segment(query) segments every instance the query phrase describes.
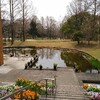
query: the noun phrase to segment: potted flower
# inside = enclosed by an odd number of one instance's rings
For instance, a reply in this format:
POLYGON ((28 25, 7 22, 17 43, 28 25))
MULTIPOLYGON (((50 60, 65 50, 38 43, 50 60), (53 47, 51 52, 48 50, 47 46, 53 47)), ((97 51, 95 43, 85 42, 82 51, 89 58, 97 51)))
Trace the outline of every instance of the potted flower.
POLYGON ((42 70, 43 66, 41 65, 40 64, 39 69, 42 70))
POLYGON ((57 64, 54 64, 53 67, 54 71, 57 71, 57 64))

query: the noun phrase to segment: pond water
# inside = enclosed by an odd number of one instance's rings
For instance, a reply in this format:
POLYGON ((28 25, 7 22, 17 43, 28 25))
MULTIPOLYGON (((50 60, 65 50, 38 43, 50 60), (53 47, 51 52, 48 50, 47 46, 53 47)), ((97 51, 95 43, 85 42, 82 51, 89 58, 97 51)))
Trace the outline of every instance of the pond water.
POLYGON ((57 64, 57 67, 66 67, 66 63, 65 65, 64 60, 61 59, 61 53, 62 51, 61 50, 57 50, 48 48, 34 49, 30 48, 32 49, 27 48, 13 49, 9 48, 11 49, 6 49, 4 50, 4 54, 6 54, 10 56, 12 56, 12 55, 19 58, 22 57, 27 58, 28 57, 33 58, 36 53, 38 56, 38 63, 37 61, 36 66, 42 65, 45 70, 45 68, 48 69, 53 68, 53 65, 56 64, 57 64))
MULTIPOLYGON (((52 48, 13 48, 13 49, 11 48, 9 49, 4 50, 5 55, 6 54, 10 54, 8 55, 17 57, 21 58, 20 57, 26 58, 29 57, 30 59, 32 58, 33 60, 33 58, 37 53, 38 57, 38 60, 36 64, 36 68, 37 67, 41 65, 44 67, 42 68, 53 68, 55 63, 56 65, 57 63, 57 67, 66 67, 66 65, 70 67, 73 67, 74 66, 78 68, 78 70, 83 71, 81 72, 86 72, 86 70, 88 74, 89 71, 88 70, 92 69, 92 65, 89 59, 86 58, 89 58, 85 55, 76 50, 72 49, 74 50, 71 49, 67 50, 69 49, 64 50, 66 49, 59 50, 52 48)), ((95 71, 91 71, 94 73, 97 73, 96 69, 95 71)))
POLYGON ((39 56, 39 58, 37 64, 36 63, 37 66, 42 65, 44 69, 45 68, 53 68, 53 65, 56 64, 57 64, 57 67, 66 67, 66 63, 65 65, 64 60, 61 59, 61 50, 57 50, 46 48, 41 48, 43 49, 39 49, 38 48, 37 53, 39 56))

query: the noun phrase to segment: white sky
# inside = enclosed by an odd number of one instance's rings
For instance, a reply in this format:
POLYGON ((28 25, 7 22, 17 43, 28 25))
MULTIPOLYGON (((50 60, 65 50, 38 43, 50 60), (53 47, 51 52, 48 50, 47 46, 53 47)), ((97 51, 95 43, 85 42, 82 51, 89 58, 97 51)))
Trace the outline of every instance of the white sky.
POLYGON ((40 18, 41 16, 45 17, 48 16, 52 16, 56 19, 55 20, 59 21, 60 20, 66 15, 67 11, 67 5, 73 0, 32 0, 33 2, 33 4, 37 11, 36 12, 37 17, 40 18))

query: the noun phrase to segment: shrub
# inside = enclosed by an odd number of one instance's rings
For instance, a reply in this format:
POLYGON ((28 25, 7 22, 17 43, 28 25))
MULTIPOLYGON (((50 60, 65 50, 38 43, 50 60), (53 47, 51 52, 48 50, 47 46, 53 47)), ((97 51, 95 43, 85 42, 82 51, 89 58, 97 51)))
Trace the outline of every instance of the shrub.
POLYGON ((100 70, 100 61, 97 60, 97 59, 93 59, 90 61, 94 69, 100 70))

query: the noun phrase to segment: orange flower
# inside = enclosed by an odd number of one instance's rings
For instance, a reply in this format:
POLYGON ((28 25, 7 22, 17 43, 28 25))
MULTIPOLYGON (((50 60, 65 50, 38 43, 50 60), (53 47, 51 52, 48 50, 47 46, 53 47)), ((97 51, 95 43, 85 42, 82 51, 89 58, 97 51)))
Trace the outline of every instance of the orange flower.
POLYGON ((83 84, 83 88, 86 89, 88 88, 88 84, 83 84))
MULTIPOLYGON (((34 100, 36 96, 39 97, 39 94, 33 91, 27 90, 23 91, 23 94, 22 95, 24 99, 34 100)), ((20 92, 14 95, 14 99, 20 99, 21 97, 20 92)))

